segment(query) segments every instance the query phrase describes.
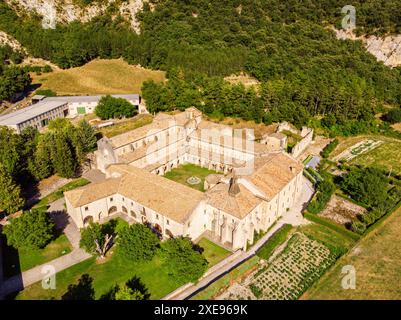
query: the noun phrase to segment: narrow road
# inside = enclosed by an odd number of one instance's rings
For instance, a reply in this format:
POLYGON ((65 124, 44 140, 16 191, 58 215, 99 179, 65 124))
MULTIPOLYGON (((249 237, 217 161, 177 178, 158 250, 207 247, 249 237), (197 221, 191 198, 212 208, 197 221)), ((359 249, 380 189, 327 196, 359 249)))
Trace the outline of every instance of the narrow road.
POLYGON ((23 290, 26 287, 37 282, 42 281, 48 274, 46 273, 48 265, 49 266, 53 267, 55 272, 59 272, 87 259, 91 257, 91 255, 87 253, 82 249, 74 249, 73 251, 65 255, 48 262, 44 264, 25 271, 18 275, 12 277, 4 281, 2 286, 0 289, 0 297, 3 297, 9 294, 23 290))

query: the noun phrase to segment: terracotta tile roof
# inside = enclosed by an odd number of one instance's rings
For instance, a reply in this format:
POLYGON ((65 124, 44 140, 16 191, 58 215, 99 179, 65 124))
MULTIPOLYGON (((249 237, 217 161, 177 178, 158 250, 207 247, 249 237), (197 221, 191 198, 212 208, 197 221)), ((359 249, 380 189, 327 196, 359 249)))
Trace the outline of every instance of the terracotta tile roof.
POLYGON ((277 194, 299 174, 303 169, 303 165, 283 152, 276 153, 271 153, 266 156, 258 157, 255 160, 255 171, 249 176, 245 178, 252 183, 270 199, 271 199, 277 194))
POLYGON ((74 190, 65 193, 65 196, 74 207, 80 207, 95 201, 109 196, 115 194, 119 194, 161 214, 171 219, 181 223, 185 222, 193 211, 204 198, 204 194, 201 192, 162 177, 150 173, 142 169, 127 165, 111 165, 108 169, 110 173, 122 174, 120 178, 112 178, 100 183, 90 185, 74 190))
POLYGON ((240 219, 245 218, 256 206, 260 204, 263 200, 259 198, 254 195, 245 187, 242 184, 238 183, 239 191, 236 195, 229 195, 229 184, 223 183, 219 183, 213 188, 206 192, 208 204, 229 214, 240 219))

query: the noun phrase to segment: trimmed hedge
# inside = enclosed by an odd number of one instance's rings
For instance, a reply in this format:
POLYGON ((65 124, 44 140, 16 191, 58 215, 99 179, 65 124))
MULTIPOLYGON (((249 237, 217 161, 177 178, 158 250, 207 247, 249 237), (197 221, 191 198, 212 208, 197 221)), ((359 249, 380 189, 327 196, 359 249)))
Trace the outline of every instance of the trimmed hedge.
POLYGON ((292 226, 288 224, 286 224, 276 232, 267 242, 257 253, 257 257, 258 256, 263 259, 268 260, 271 255, 276 248, 283 243, 284 243, 287 238, 288 235, 292 228, 292 226))
POLYGON ((338 146, 339 142, 337 139, 335 139, 322 150, 321 155, 324 158, 328 158, 332 151, 333 153, 334 149, 338 146))
POLYGON ((329 219, 322 218, 308 212, 304 212, 304 217, 308 220, 325 226, 343 235, 351 238, 357 241, 358 240, 360 239, 360 235, 359 235, 336 224, 328 220, 329 219))

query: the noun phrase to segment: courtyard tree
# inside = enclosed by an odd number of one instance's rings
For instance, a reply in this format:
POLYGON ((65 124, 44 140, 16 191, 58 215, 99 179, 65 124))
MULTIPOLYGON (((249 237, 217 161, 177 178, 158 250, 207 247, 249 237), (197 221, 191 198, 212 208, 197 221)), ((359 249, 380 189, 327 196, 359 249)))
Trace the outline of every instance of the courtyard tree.
POLYGON ((198 251, 189 238, 181 237, 178 238, 170 239, 162 244, 162 255, 164 258, 164 263, 170 275, 181 283, 193 282, 199 279, 204 273, 208 267, 208 263, 204 256, 198 251))
POLYGON ((104 258, 107 252, 111 247, 113 243, 113 237, 114 239, 113 231, 109 224, 102 225, 98 223, 91 223, 88 227, 82 230, 81 233, 80 247, 84 249, 89 253, 98 255, 102 258, 104 258))
POLYGON ((45 247, 54 237, 55 226, 53 222, 46 212, 41 210, 32 210, 24 213, 19 217, 12 219, 8 225, 4 226, 3 232, 6 236, 8 245, 12 246, 17 249, 23 248, 32 249, 40 249, 45 247))
POLYGON ((96 115, 103 120, 114 118, 121 118, 126 117, 124 118, 132 117, 137 114, 137 108, 125 99, 121 98, 115 98, 109 95, 108 95, 101 98, 95 110, 96 115))
POLYGON ((0 162, 0 210, 4 210, 8 214, 13 213, 21 209, 24 204, 24 201, 21 196, 21 191, 19 185, 15 184, 11 176, 7 171, 4 166, 0 162))
POLYGON ((153 233, 151 229, 144 225, 140 224, 133 224, 133 225, 122 228, 119 233, 119 237, 118 241, 119 249, 118 247, 120 253, 129 259, 136 261, 151 260, 154 256, 159 245, 159 238, 153 233))

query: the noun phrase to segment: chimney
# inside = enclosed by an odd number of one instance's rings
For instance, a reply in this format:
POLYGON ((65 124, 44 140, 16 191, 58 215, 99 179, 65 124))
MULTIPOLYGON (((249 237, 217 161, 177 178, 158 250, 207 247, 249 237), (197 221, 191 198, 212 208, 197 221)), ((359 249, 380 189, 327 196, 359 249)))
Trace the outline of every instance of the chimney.
POLYGON ((240 193, 240 189, 237 180, 239 179, 235 176, 231 178, 229 184, 229 188, 228 192, 230 196, 235 196, 240 193))

